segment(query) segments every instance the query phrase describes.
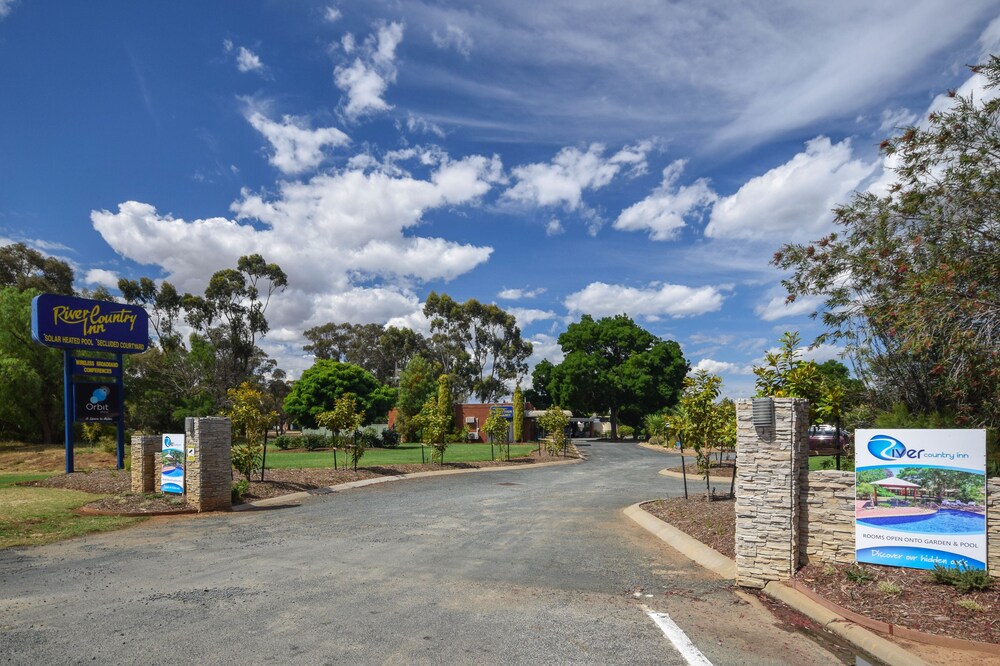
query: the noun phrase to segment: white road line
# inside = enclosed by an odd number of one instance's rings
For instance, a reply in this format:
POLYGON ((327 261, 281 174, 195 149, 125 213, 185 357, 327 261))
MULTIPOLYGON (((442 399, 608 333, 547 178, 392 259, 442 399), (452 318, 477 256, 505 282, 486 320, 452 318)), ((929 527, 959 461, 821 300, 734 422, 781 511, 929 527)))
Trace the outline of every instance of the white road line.
POLYGON ((646 613, 659 627, 677 650, 690 666, 712 666, 711 662, 704 656, 683 631, 666 613, 655 612, 644 606, 640 606, 646 613))

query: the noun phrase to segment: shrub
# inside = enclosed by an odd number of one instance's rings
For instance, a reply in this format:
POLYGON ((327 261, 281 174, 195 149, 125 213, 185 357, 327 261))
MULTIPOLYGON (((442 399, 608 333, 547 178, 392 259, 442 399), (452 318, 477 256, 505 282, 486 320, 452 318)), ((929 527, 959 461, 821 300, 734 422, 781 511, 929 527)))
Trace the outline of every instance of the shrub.
POLYGON ((98 441, 101 449, 104 453, 111 454, 117 454, 117 442, 116 437, 112 437, 104 434, 98 441))
POLYGON ((258 444, 243 444, 232 447, 232 464, 248 481, 255 472, 260 471, 263 463, 263 447, 258 444))
POLYGON ((365 428, 365 429, 356 434, 356 439, 360 441, 366 448, 377 447, 381 444, 381 438, 378 432, 373 428, 365 428))
POLYGON ((874 576, 871 571, 864 567, 865 566, 855 564, 845 570, 845 575, 848 580, 856 584, 862 584, 873 580, 874 576))
POLYGON ((393 429, 386 429, 381 434, 381 446, 384 448, 396 448, 400 445, 401 439, 400 433, 393 429))
POLYGON ((308 434, 300 437, 302 445, 302 447, 309 451, 313 451, 330 446, 330 440, 325 436, 317 434, 308 434))
POLYGON ((628 438, 632 438, 635 433, 635 428, 632 426, 623 424, 618 426, 617 431, 619 436, 623 439, 628 438))
POLYGON ((960 593, 966 593, 974 590, 978 591, 992 589, 995 580, 983 569, 975 569, 968 566, 960 565, 956 567, 946 567, 935 563, 932 573, 932 579, 935 583, 953 585, 960 593))
POLYGON ((895 596, 901 594, 903 590, 903 588, 897 584, 891 581, 883 580, 878 583, 877 586, 878 591, 886 596, 895 596))
POLYGON ((287 435, 281 435, 272 440, 272 443, 281 450, 286 450, 297 447, 298 443, 295 439, 287 435))
POLYGON ((231 500, 233 504, 241 504, 249 490, 249 482, 242 478, 241 480, 234 482, 231 489, 231 500))

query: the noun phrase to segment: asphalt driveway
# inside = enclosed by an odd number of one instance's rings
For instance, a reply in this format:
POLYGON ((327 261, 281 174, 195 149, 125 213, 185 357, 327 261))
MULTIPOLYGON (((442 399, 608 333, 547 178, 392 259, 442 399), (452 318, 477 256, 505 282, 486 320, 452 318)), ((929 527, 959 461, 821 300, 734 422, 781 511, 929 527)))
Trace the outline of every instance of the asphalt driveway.
POLYGON ((675 553, 623 516, 621 510, 636 501, 681 494, 680 482, 656 474, 674 458, 628 444, 583 442, 581 449, 590 459, 580 464, 409 480, 313 497, 295 507, 232 514, 156 520, 128 530, 41 547, 0 551, 0 661, 7 663, 186 663, 561 664, 682 664, 687 663, 642 608, 668 614, 714 664, 831 664, 839 661, 821 646, 776 626, 769 614, 737 596, 731 586, 675 553))

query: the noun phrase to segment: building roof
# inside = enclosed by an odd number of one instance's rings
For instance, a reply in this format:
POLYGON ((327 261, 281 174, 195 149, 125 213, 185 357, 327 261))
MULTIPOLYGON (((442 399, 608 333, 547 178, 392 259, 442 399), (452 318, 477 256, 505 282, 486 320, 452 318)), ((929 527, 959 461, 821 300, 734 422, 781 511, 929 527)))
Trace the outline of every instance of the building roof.
POLYGON ((896 478, 887 478, 872 482, 874 485, 878 485, 884 487, 911 488, 919 488, 919 485, 908 481, 896 478))

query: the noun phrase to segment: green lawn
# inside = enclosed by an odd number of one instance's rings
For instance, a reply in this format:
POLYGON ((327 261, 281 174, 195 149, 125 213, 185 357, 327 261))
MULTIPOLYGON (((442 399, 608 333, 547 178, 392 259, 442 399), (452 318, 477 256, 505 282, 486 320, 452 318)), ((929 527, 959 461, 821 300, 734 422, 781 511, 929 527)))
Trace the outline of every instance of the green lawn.
POLYGON ((81 516, 74 514, 73 510, 101 496, 59 488, 20 487, 14 484, 26 481, 40 480, 52 475, 51 473, 0 474, 0 548, 48 543, 89 533, 111 530, 135 523, 144 518, 127 518, 104 516, 81 516))
MULTIPOLYGON (((333 467, 333 450, 310 451, 296 450, 283 451, 268 447, 266 469, 318 468, 333 467)), ((368 449, 359 462, 359 467, 388 466, 395 464, 404 464, 421 463, 421 445, 409 443, 402 445, 395 449, 368 449)), ((445 462, 469 462, 490 460, 491 448, 488 444, 451 444, 445 452, 445 462)), ((511 458, 524 455, 536 449, 536 444, 511 444, 510 449, 511 458)), ((432 448, 426 447, 424 451, 424 461, 430 463, 432 448)), ((338 450, 337 457, 338 464, 343 465, 345 461, 344 452, 338 450)), ((493 449, 495 457, 500 458, 500 446, 493 449)))

